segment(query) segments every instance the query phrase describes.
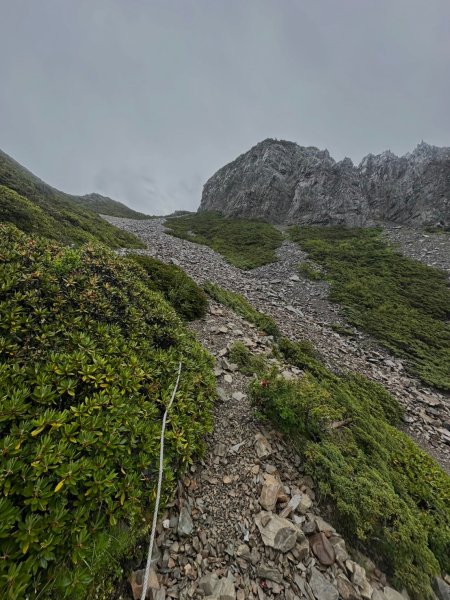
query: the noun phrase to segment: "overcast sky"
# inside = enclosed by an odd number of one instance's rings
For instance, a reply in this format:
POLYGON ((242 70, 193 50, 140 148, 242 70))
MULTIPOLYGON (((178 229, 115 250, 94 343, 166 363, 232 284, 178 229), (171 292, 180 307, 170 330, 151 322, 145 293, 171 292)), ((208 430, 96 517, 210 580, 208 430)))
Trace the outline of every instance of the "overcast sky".
POLYGON ((450 145, 450 0, 0 0, 0 148, 52 185, 68 192, 82 194, 94 191, 109 195, 151 215, 198 207, 204 182, 219 168, 267 136, 328 149, 337 160, 349 155, 357 163, 368 152, 378 153, 386 149, 402 155, 422 140, 438 145, 450 145))

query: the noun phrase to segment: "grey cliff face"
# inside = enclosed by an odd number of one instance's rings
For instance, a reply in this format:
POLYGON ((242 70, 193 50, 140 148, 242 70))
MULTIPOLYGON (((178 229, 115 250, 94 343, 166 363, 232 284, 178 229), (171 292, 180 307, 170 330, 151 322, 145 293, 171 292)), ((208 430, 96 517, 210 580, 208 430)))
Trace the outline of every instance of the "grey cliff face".
POLYGON ((377 219, 414 225, 435 224, 449 225, 450 219, 450 148, 440 148, 421 142, 412 153, 399 157, 388 151, 376 156, 370 155, 364 158, 359 166, 364 192, 368 199, 371 210, 377 219))
POLYGON ((450 220, 450 149, 433 147, 422 143, 410 154, 398 158, 389 151, 377 156, 369 155, 356 168, 348 157, 337 163, 327 151, 311 147, 303 147, 291 142, 267 139, 216 172, 205 184, 199 210, 217 210, 226 215, 250 218, 261 218, 277 224, 295 224, 369 226, 378 221, 386 221, 415 224, 448 224, 450 220))

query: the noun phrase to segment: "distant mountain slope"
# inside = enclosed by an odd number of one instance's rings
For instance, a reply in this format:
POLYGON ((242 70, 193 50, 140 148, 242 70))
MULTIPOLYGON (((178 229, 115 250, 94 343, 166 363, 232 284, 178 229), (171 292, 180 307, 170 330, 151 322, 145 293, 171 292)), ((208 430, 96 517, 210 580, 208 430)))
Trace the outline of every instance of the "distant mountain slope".
POLYGON ((135 236, 120 230, 106 222, 94 212, 80 204, 79 197, 64 193, 50 186, 41 180, 5 153, 0 150, 0 222, 11 222, 24 231, 45 236, 66 243, 81 243, 91 240, 98 240, 111 247, 142 247, 143 245, 135 236))
POLYGON ((83 207, 100 214, 124 218, 137 219, 150 219, 152 217, 143 213, 135 211, 124 204, 118 201, 96 193, 92 193, 84 196, 77 197, 77 202, 83 207))
POLYGON ((389 151, 376 156, 368 154, 357 168, 348 157, 337 163, 327 151, 312 147, 303 147, 292 142, 266 139, 217 171, 205 184, 199 211, 219 211, 228 216, 265 219, 273 223, 292 224, 369 226, 380 220, 415 225, 435 225, 448 226, 450 222, 450 148, 438 148, 422 142, 413 152, 399 158, 389 151))

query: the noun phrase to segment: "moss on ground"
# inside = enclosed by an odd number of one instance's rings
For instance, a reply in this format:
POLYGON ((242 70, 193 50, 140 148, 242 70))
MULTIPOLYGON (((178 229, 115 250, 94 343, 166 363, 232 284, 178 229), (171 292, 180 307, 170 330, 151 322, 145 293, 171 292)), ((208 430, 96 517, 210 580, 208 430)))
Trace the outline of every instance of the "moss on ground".
POLYGON ((204 437, 211 427, 211 409, 215 388, 211 359, 162 296, 147 285, 141 268, 101 247, 65 248, 53 242, 28 237, 13 226, 0 225, 0 554, 9 558, 0 562, 0 596, 6 600, 18 600, 40 592, 40 598, 87 598, 111 572, 116 573, 122 558, 129 554, 149 518, 156 486, 162 413, 174 387, 179 360, 184 365, 166 436, 164 495, 167 499, 176 478, 204 447, 204 437))
POLYGON ((242 269, 252 269, 273 262, 277 260, 275 250, 282 244, 283 234, 271 225, 261 221, 255 221, 225 217, 215 212, 201 212, 180 217, 168 219, 165 224, 170 234, 193 242, 209 246, 220 254, 230 263, 242 269))
POLYGON ((274 370, 265 374, 263 380, 251 383, 251 396, 257 407, 288 435, 304 459, 306 472, 316 480, 321 501, 333 507, 335 525, 357 545, 362 546, 386 571, 400 590, 404 585, 415 600, 431 598, 430 581, 435 574, 450 571, 450 479, 430 457, 417 447, 409 437, 396 428, 402 416, 402 410, 396 400, 379 385, 357 374, 338 376, 332 373, 319 361, 310 347, 283 339, 278 343, 278 349, 287 361, 305 371, 305 375, 297 381, 287 381, 274 370))
POLYGON ((295 227, 290 230, 290 237, 309 253, 310 257, 325 269, 327 282, 331 285, 330 299, 341 304, 349 323, 369 332, 394 354, 407 360, 410 369, 426 383, 444 390, 450 390, 450 289, 446 273, 413 260, 395 252, 382 238, 379 229, 357 229, 305 227, 295 227))

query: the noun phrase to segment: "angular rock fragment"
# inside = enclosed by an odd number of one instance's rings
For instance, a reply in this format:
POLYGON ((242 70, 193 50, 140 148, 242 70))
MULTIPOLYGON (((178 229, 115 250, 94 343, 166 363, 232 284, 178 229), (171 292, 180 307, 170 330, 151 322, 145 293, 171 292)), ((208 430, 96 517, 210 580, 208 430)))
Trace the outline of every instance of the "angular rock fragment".
POLYGON ((207 596, 212 595, 215 588, 219 581, 219 577, 214 573, 206 573, 200 580, 198 586, 207 596))
POLYGON ((433 583, 433 587, 436 594, 440 600, 450 600, 450 585, 445 582, 444 580, 439 577, 435 577, 433 583))
POLYGON ((321 564, 325 566, 331 566, 335 561, 335 552, 333 546, 329 540, 323 532, 318 532, 309 538, 309 542, 312 550, 314 554, 318 559, 321 564))
POLYGON ((216 596, 221 600, 236 600, 236 594, 234 582, 229 579, 224 577, 220 579, 214 589, 214 596, 216 596))
POLYGON ((300 500, 298 504, 297 509, 300 514, 306 514, 311 507, 312 505, 312 501, 310 497, 306 494, 301 492, 300 496, 300 500))
POLYGON ((319 600, 339 600, 339 593, 336 587, 331 584, 314 566, 311 570, 311 574, 309 584, 316 599, 319 600))
MULTIPOLYGON (((130 583, 134 600, 140 600, 142 594, 144 582, 145 574, 145 568, 137 571, 133 571, 130 578, 130 583)), ((151 598, 152 590, 156 590, 160 587, 157 575, 154 569, 150 569, 148 583, 147 587, 146 598, 151 598)))
POLYGON ((185 505, 181 508, 178 523, 178 534, 181 536, 189 536, 193 529, 193 522, 188 508, 185 505))
POLYGON ((353 585, 343 573, 339 573, 336 579, 336 583, 339 593, 343 600, 360 600, 360 595, 356 589, 353 585))
POLYGON ((297 527, 291 522, 276 515, 269 513, 260 512, 257 516, 255 520, 257 526, 261 534, 262 538, 264 544, 282 552, 285 553, 292 549, 295 545, 299 534, 303 535, 297 527))
POLYGON ((260 433, 255 435, 255 449, 257 454, 260 459, 268 458, 272 453, 272 448, 270 444, 266 438, 260 433))
POLYGON ((402 594, 398 592, 394 589, 388 586, 387 585, 384 589, 383 593, 385 598, 385 600, 405 600, 404 596, 402 596, 402 594))
POLYGON ((301 499, 301 495, 296 495, 292 496, 287 505, 279 515, 283 518, 287 518, 290 514, 296 510, 300 503, 301 499))
POLYGON ((269 511, 273 511, 277 503, 277 499, 280 492, 282 488, 282 484, 277 478, 272 475, 265 475, 265 481, 262 488, 260 497, 259 502, 263 508, 269 511))
POLYGON ((281 572, 277 569, 273 567, 269 567, 264 565, 262 565, 257 568, 257 576, 260 578, 269 580, 277 583, 281 583, 283 579, 281 572))

